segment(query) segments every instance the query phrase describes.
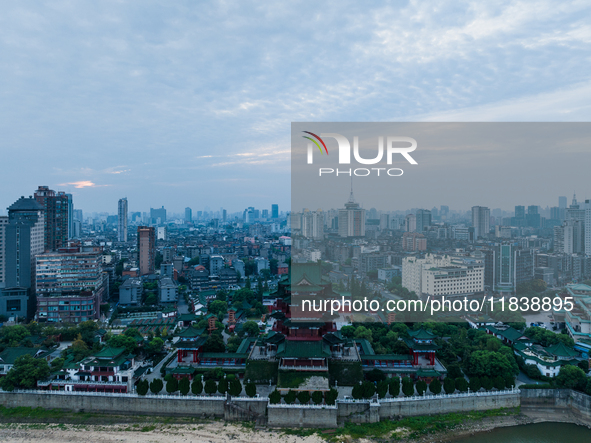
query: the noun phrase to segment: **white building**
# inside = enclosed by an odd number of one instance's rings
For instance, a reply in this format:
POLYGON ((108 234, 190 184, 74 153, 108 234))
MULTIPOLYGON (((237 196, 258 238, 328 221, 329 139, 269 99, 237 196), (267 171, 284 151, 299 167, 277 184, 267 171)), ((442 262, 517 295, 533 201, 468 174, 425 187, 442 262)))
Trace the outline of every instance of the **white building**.
POLYGON ((157 240, 167 240, 167 227, 165 226, 160 226, 162 227, 157 227, 157 240))
POLYGON ((127 242, 128 236, 128 202, 127 198, 121 198, 118 203, 118 241, 123 242, 127 242))
POLYGON ((429 254, 423 259, 408 257, 402 260, 402 285, 410 291, 414 291, 418 295, 447 296, 456 296, 476 293, 484 291, 484 264, 482 260, 472 258, 444 256, 436 256, 429 254))
POLYGON ((209 258, 209 268, 210 276, 217 275, 219 275, 220 270, 224 268, 224 258, 220 255, 211 255, 209 258))

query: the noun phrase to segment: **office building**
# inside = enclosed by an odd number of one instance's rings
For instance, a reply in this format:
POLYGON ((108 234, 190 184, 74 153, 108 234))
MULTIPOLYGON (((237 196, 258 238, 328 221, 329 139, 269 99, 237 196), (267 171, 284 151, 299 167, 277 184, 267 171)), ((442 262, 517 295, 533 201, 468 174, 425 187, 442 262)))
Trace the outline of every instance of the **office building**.
POLYGON ((186 207, 185 210, 185 222, 189 223, 192 222, 192 210, 190 207, 186 207))
POLYGON ((224 260, 222 256, 220 255, 211 255, 209 258, 209 271, 210 275, 219 275, 219 273, 224 267, 224 260))
POLYGON ((432 215, 430 210, 419 209, 416 213, 416 232, 421 233, 425 230, 431 225, 432 219, 432 215))
POLYGON ((5 259, 5 231, 8 224, 8 216, 0 216, 0 287, 2 287, 5 280, 5 268, 6 264, 5 259))
POLYGON ((314 239, 318 240, 323 238, 324 234, 324 214, 322 210, 318 209, 317 211, 313 211, 305 210, 302 214, 301 218, 302 224, 302 235, 307 238, 314 239))
POLYGON ((0 315, 11 316, 32 317, 34 310, 34 304, 29 302, 35 295, 35 256, 44 252, 45 241, 44 230, 44 208, 33 197, 26 198, 22 197, 8 208, 8 223, 4 222, 4 282, 0 291, 0 315))
POLYGON ((76 323, 100 318, 100 304, 106 299, 108 291, 108 274, 102 270, 102 251, 80 252, 80 248, 62 248, 55 252, 50 252, 38 255, 36 260, 37 321, 76 323))
POLYGON ((128 202, 127 198, 121 198, 118 203, 118 240, 121 242, 127 242, 128 238, 128 202))
POLYGON ((587 199, 585 202, 585 233, 584 231, 585 239, 585 253, 589 258, 591 255, 591 200, 587 199))
POLYGON ((139 258, 139 265, 140 275, 145 275, 154 274, 155 270, 155 229, 152 227, 139 226, 137 231, 139 258))
POLYGON ((272 204, 271 217, 275 219, 279 217, 279 215, 278 204, 272 204))
POLYGON ((494 245, 489 249, 484 251, 486 271, 485 280, 485 285, 490 289, 496 292, 515 292, 518 284, 525 282, 530 281, 534 278, 534 259, 533 250, 518 248, 515 244, 508 242, 504 242, 499 244, 494 245))
POLYGON ((150 215, 151 223, 156 224, 162 224, 166 222, 166 210, 163 206, 159 209, 150 208, 150 215))
POLYGON ((365 209, 360 208, 359 204, 355 202, 352 187, 351 188, 350 196, 348 201, 345 205, 345 209, 339 209, 338 222, 338 232, 340 237, 361 237, 365 236, 365 209))
POLYGON ((487 207, 478 206, 474 206, 472 209, 472 225, 474 228, 474 237, 475 239, 487 237, 489 233, 490 227, 490 209, 487 207))
POLYGON ((68 233, 67 237, 68 239, 72 239, 74 234, 74 225, 73 227, 74 217, 73 198, 72 194, 66 194, 67 200, 67 223, 68 233))
POLYGON ((428 254, 423 258, 407 257, 402 260, 402 285, 410 291, 414 291, 419 296, 423 294, 433 296, 457 296, 471 294, 484 291, 484 264, 482 260, 473 258, 444 256, 436 256, 432 254, 428 254))
POLYGON ((68 196, 63 192, 56 192, 50 189, 46 186, 39 186, 34 195, 35 200, 43 207, 44 217, 44 247, 45 251, 54 251, 67 245, 68 235, 68 209, 70 206, 68 202, 68 196))
POLYGON ((167 227, 165 226, 160 226, 158 227, 157 228, 157 240, 162 240, 164 241, 168 239, 168 234, 167 227))

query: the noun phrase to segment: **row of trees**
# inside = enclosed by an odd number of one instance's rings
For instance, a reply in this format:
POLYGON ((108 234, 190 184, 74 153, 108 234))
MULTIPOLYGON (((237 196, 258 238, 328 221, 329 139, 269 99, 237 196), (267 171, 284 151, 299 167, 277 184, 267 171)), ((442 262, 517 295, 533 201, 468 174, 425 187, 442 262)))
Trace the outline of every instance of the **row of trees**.
MULTIPOLYGON (((184 377, 179 381, 171 375, 166 375, 164 384, 162 379, 157 378, 150 382, 143 380, 137 383, 137 393, 140 395, 146 395, 149 391, 153 394, 159 394, 164 387, 169 395, 178 392, 185 397, 190 392, 195 395, 201 395, 204 393, 208 395, 212 395, 216 393, 224 394, 228 393, 232 396, 239 396, 242 392, 243 388, 242 384, 238 378, 232 374, 217 382, 210 378, 203 383, 201 377, 197 377, 191 382, 188 377, 184 377)), ((253 383, 247 383, 244 389, 246 394, 250 397, 256 396, 256 385, 253 383)))
POLYGON ((275 389, 269 396, 269 400, 271 404, 279 404, 283 398, 286 404, 294 404, 296 400, 301 404, 308 404, 311 400, 314 404, 318 405, 324 402, 329 405, 334 405, 338 396, 338 391, 333 388, 326 392, 318 391, 314 391, 311 395, 309 391, 303 391, 297 392, 290 389, 285 396, 282 396, 280 392, 275 389))
POLYGON ((508 374, 506 377, 498 376, 493 379, 486 376, 481 378, 477 377, 472 377, 469 382, 463 377, 453 378, 448 376, 444 380, 443 385, 439 379, 435 379, 429 384, 422 380, 420 380, 415 383, 408 377, 401 378, 395 377, 386 380, 372 381, 366 380, 359 384, 354 386, 352 392, 353 399, 367 399, 372 397, 376 394, 381 398, 385 398, 388 393, 393 397, 399 397, 401 389, 404 396, 421 395, 426 393, 436 395, 440 394, 442 390, 447 394, 451 394, 457 391, 464 392, 470 391, 475 392, 482 390, 489 391, 494 389, 499 390, 509 389, 515 385, 515 381, 513 376, 508 374))

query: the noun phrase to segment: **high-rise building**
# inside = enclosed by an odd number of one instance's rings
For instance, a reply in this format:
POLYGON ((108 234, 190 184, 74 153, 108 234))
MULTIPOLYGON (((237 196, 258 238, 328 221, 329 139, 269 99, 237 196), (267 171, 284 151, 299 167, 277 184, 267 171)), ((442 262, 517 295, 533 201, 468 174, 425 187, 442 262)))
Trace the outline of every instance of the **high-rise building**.
POLYGON ((533 205, 529 205, 531 206, 528 206, 528 210, 526 218, 526 222, 527 226, 537 228, 539 228, 541 224, 541 219, 538 206, 533 205))
POLYGON ((127 198, 121 198, 118 203, 118 240, 121 242, 127 242, 128 236, 128 202, 127 198))
POLYGON ((591 200, 587 199, 585 202, 585 233, 584 231, 585 239, 585 253, 587 256, 591 256, 591 200))
POLYGON ((102 271, 102 251, 80 252, 79 248, 63 248, 55 252, 41 254, 36 257, 37 320, 70 323, 77 323, 89 320, 100 319, 100 305, 106 296, 108 285, 108 274, 102 271))
POLYGON ((161 208, 157 209, 150 208, 150 213, 151 223, 158 224, 162 224, 166 222, 166 209, 162 206, 161 208))
POLYGON ((74 235, 74 228, 73 224, 74 218, 73 197, 72 194, 66 194, 67 200, 67 221, 68 233, 67 237, 68 239, 72 239, 74 235))
POLYGON ((43 208, 35 199, 22 197, 8 208, 8 223, 5 228, 6 235, 5 254, 6 265, 5 284, 6 288, 16 287, 29 288, 35 288, 35 256, 44 252, 44 213, 43 208))
POLYGON ((185 210, 185 222, 189 222, 188 223, 192 222, 192 210, 190 207, 186 207, 185 210))
POLYGON ((278 218, 279 216, 278 204, 272 204, 272 206, 271 213, 272 211, 271 217, 274 218, 278 218))
POLYGON ((0 287, 2 287, 5 280, 5 268, 6 264, 5 257, 5 241, 6 243, 5 236, 5 229, 8 223, 8 216, 0 216, 0 287))
POLYGON ((534 278, 534 259, 533 250, 517 248, 514 244, 507 242, 495 245, 490 249, 485 251, 485 285, 494 291, 503 292, 515 292, 518 285, 523 282, 530 281, 534 278))
POLYGON ((338 232, 340 237, 361 237, 365 236, 365 209, 360 208, 359 204, 355 202, 352 187, 351 188, 350 196, 348 201, 345 205, 345 209, 339 209, 338 222, 338 232))
POLYGON ((43 207, 44 215, 44 237, 44 249, 47 251, 53 251, 66 246, 68 238, 68 223, 69 219, 68 212, 69 206, 68 199, 68 195, 63 192, 56 192, 50 189, 46 186, 39 186, 34 195, 35 200, 43 207))
POLYGON ((14 315, 32 317, 34 304, 29 301, 35 295, 35 256, 44 252, 44 214, 43 207, 32 197, 26 198, 22 197, 8 208, 8 223, 4 223, 4 236, 3 240, 4 256, 4 277, 3 290, 0 286, 0 315, 10 316, 14 315))
POLYGON ((408 232, 415 232, 417 227, 416 216, 415 214, 408 214, 405 219, 405 231, 408 232))
POLYGON ((228 210, 224 209, 222 211, 222 221, 225 223, 227 220, 227 211, 228 210))
POLYGON ((432 215, 430 210, 419 209, 416 213, 416 232, 422 233, 426 229, 431 225, 432 219, 432 215))
POLYGON ((381 214, 380 217, 380 230, 383 230, 390 229, 390 218, 389 214, 381 214))
POLYGON ((490 209, 487 207, 478 206, 474 206, 472 209, 472 224, 474 228, 474 235, 475 239, 486 237, 488 235, 490 228, 490 209))
POLYGON ((153 227, 139 226, 137 235, 138 241, 139 265, 140 275, 145 275, 154 274, 155 270, 155 230, 153 227))
POLYGON ((324 235, 324 215, 323 211, 319 209, 320 210, 314 211, 305 210, 302 214, 302 235, 307 238, 314 239, 322 239, 324 235))

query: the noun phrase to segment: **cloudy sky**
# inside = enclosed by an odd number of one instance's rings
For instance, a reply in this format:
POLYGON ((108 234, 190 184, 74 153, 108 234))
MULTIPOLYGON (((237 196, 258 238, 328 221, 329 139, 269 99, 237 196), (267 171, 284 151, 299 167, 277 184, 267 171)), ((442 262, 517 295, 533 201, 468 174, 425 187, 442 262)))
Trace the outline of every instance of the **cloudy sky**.
MULTIPOLYGON (((171 211, 181 211, 184 207, 239 210, 249 205, 264 208, 278 202, 282 210, 290 208, 290 122, 298 121, 591 121, 591 6, 588 1, 474 2, 443 1, 377 2, 285 2, 99 1, 3 2, 0 17, 0 206, 3 210, 21 195, 29 195, 41 184, 74 194, 75 206, 86 211, 116 211, 117 199, 127 195, 131 211, 143 211, 164 205, 171 211)), ((553 190, 531 189, 531 204, 555 205, 557 195, 572 195, 573 182, 553 190)), ((579 189, 579 198, 591 197, 591 190, 579 189)), ((417 193, 414 206, 427 205, 417 193)), ((591 160, 583 151, 580 161, 591 160)))

